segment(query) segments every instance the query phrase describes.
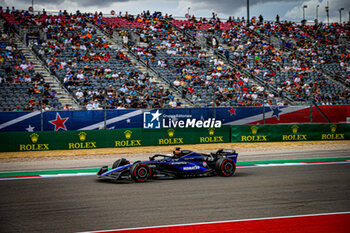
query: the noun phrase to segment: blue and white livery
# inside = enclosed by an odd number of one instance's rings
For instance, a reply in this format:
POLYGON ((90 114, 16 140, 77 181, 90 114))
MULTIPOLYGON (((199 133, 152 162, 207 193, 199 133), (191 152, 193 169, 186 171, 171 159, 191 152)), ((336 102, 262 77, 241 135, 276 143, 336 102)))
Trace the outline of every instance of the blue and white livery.
POLYGON ((180 148, 176 148, 172 155, 165 155, 157 154, 151 157, 146 161, 137 161, 131 164, 127 159, 123 158, 115 161, 111 169, 108 169, 108 166, 104 166, 97 172, 97 178, 106 179, 117 181, 122 180, 133 180, 137 182, 144 182, 150 179, 163 178, 179 178, 201 176, 219 175, 224 176, 234 176, 238 154, 233 149, 220 149, 215 152, 208 154, 199 153, 188 150, 180 150, 180 148))

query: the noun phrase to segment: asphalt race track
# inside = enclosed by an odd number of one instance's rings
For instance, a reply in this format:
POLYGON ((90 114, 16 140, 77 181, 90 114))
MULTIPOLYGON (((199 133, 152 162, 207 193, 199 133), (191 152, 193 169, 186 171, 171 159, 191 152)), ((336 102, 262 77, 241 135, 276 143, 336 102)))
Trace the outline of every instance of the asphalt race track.
POLYGON ((327 165, 320 165, 238 168, 234 177, 214 177, 168 180, 155 180, 144 183, 126 183, 118 184, 102 182, 91 176, 0 181, 0 232, 74 232, 176 224, 269 217, 350 211, 350 164, 337 164, 327 165))

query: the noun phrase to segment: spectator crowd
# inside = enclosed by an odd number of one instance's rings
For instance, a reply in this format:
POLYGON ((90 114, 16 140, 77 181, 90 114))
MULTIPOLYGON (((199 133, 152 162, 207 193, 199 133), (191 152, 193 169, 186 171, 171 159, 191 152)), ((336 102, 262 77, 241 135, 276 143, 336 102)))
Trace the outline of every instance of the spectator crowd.
POLYGON ((83 14, 78 11, 74 14, 61 11, 56 15, 50 15, 45 11, 34 14, 29 12, 0 8, 1 16, 5 20, 0 47, 0 85, 4 86, 0 94, 0 98, 8 98, 10 91, 4 90, 19 90, 20 105, 14 101, 2 106, 3 111, 24 110, 58 110, 63 108, 51 88, 17 48, 12 35, 24 29, 41 32, 32 48, 52 74, 56 76, 67 91, 86 109, 108 109, 180 107, 183 101, 187 101, 194 106, 207 107, 298 105, 308 104, 310 99, 321 105, 350 104, 350 97, 348 89, 350 84, 349 25, 333 23, 329 25, 318 23, 307 25, 300 23, 281 21, 278 16, 275 21, 264 21, 262 15, 249 19, 231 17, 222 21, 214 12, 211 18, 198 18, 191 16, 184 20, 175 19, 170 15, 154 12, 145 11, 137 15, 119 12, 116 16, 106 17, 101 13, 83 14), (129 55, 114 47, 109 38, 117 39, 141 62, 169 83, 169 88, 160 87, 155 76, 138 70, 129 55), (94 25, 106 33, 98 34, 94 25), (183 100, 179 100, 174 92, 178 93, 183 100))

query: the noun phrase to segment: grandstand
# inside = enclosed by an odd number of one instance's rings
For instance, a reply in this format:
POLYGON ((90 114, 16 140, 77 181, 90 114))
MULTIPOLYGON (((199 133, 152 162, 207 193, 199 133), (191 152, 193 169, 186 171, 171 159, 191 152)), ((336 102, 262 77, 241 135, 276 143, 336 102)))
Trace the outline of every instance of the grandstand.
POLYGON ((350 103, 349 87, 350 81, 349 24, 325 24, 305 25, 289 22, 264 22, 253 17, 249 24, 243 19, 231 17, 227 20, 222 20, 214 16, 208 19, 191 17, 185 20, 172 18, 159 12, 152 13, 144 12, 138 15, 122 15, 106 17, 101 14, 70 14, 61 11, 57 14, 37 13, 16 10, 1 12, 0 70, 1 76, 0 111, 14 111, 88 109, 164 108, 197 107, 267 106, 308 105, 310 101, 322 105, 341 105, 350 103))
POLYGON ((25 110, 41 110, 41 101, 43 104, 43 108, 47 110, 58 110, 63 108, 62 104, 63 100, 59 101, 57 93, 58 93, 57 88, 45 80, 42 74, 38 72, 33 62, 29 62, 29 61, 13 38, 2 37, 0 41, 2 64, 1 65, 1 78, 0 107, 3 111, 10 110, 20 111, 25 110))

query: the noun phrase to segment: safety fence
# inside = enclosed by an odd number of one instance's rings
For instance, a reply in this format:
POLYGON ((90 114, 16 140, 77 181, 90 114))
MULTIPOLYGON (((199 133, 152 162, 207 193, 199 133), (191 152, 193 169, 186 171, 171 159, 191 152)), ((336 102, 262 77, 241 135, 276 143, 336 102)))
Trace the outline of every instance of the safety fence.
POLYGON ((62 131, 54 132, 50 131, 36 132, 0 132, 1 139, 0 144, 0 152, 34 151, 88 149, 105 148, 139 147, 144 146, 180 145, 191 144, 217 143, 240 142, 265 142, 288 141, 336 140, 350 140, 350 124, 297 124, 289 125, 257 125, 223 126, 220 128, 178 128, 144 129, 137 128, 129 129, 117 129, 77 131, 62 131))

